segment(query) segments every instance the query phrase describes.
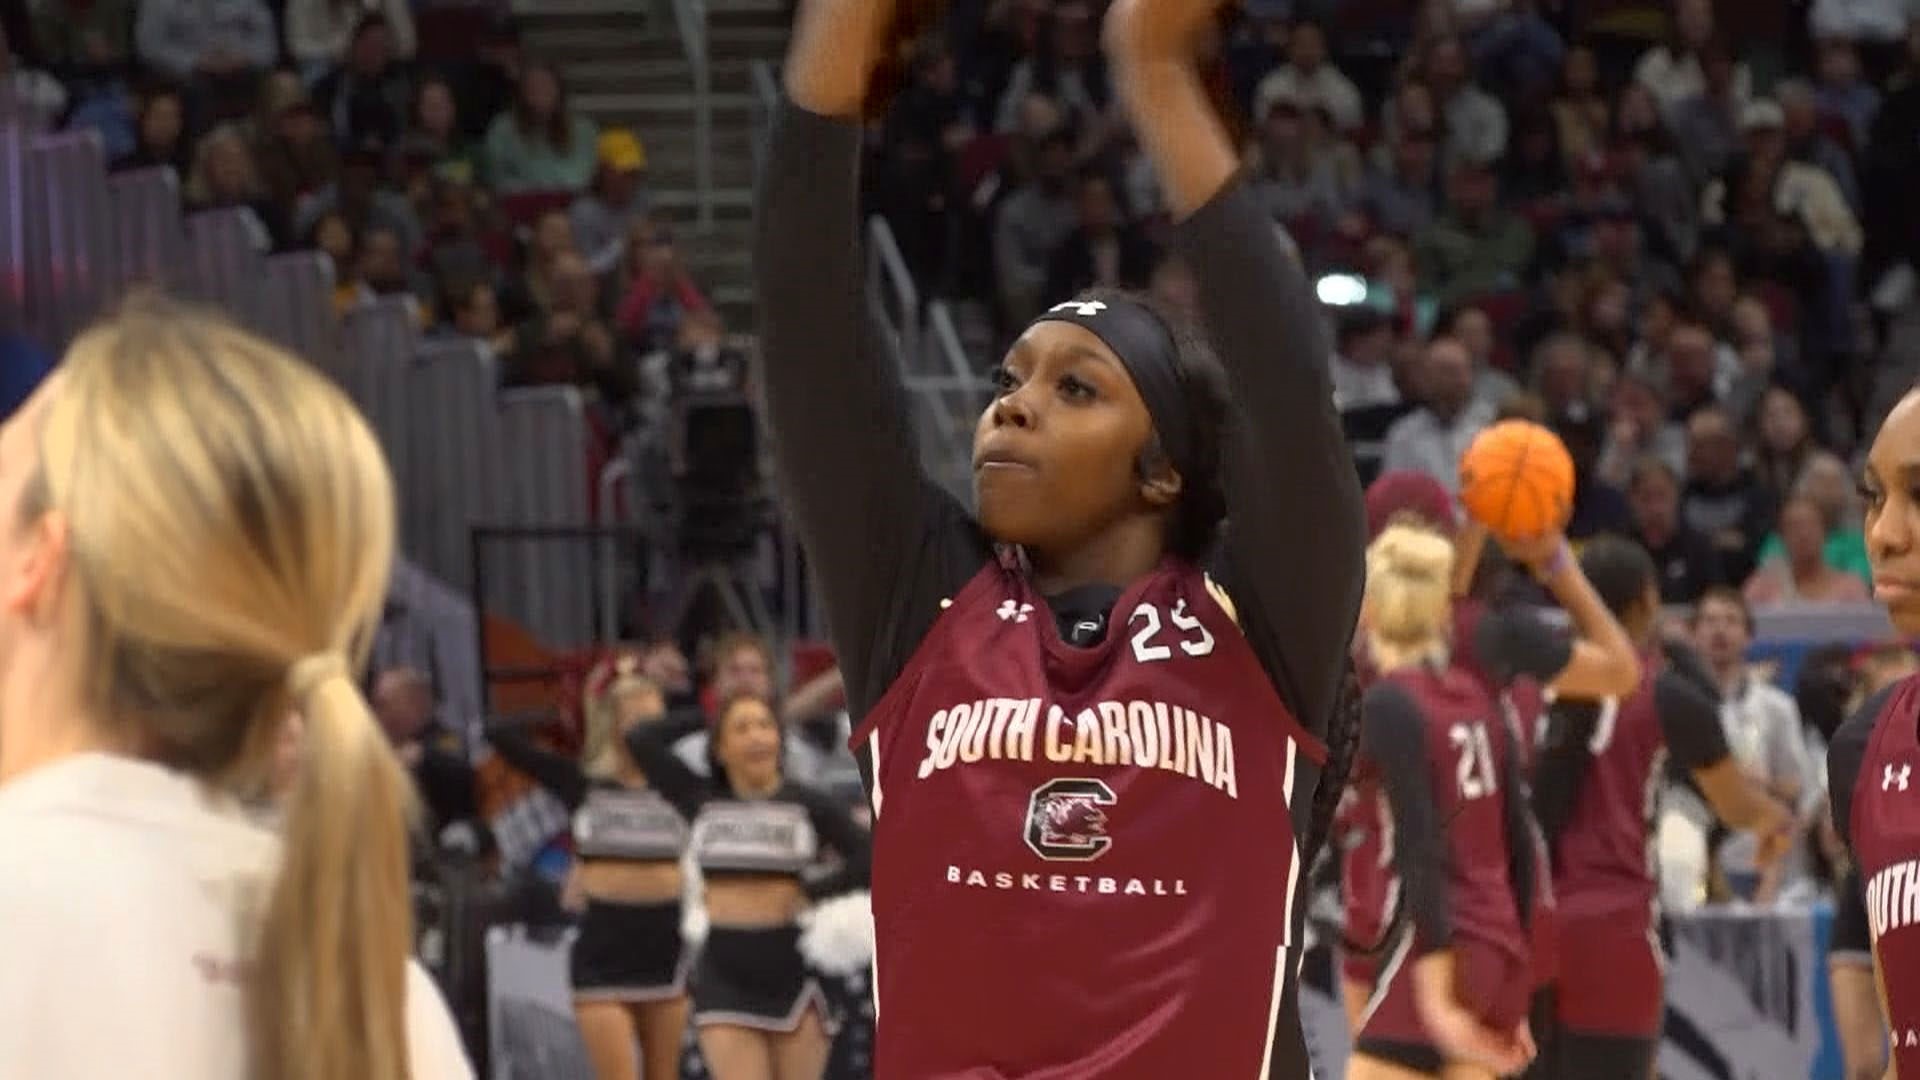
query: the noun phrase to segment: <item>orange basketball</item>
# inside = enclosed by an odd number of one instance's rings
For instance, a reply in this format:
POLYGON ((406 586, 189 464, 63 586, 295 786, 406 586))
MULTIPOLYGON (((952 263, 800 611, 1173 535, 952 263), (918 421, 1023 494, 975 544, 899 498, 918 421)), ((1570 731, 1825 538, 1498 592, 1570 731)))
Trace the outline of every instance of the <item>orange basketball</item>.
POLYGON ((1543 426, 1524 420, 1507 420, 1488 427, 1475 438, 1460 459, 1461 499, 1468 514, 1496 536, 1532 537, 1563 529, 1570 517, 1574 492, 1574 470, 1571 456, 1559 438, 1543 426))

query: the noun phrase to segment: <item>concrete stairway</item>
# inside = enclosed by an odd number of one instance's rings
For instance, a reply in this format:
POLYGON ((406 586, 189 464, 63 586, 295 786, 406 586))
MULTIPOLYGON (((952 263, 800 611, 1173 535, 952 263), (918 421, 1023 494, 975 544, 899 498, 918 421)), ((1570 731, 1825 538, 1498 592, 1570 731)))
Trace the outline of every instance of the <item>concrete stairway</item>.
POLYGON ((528 50, 557 62, 565 73, 577 107, 603 126, 628 126, 644 140, 649 160, 648 186, 657 214, 676 223, 676 236, 693 275, 725 317, 730 330, 747 333, 752 327, 749 235, 752 189, 753 89, 749 67, 755 59, 776 60, 784 52, 788 31, 785 0, 708 0, 712 123, 713 223, 708 229, 699 228, 695 152, 695 98, 691 73, 667 0, 652 5, 634 0, 534 0, 523 9, 528 50))

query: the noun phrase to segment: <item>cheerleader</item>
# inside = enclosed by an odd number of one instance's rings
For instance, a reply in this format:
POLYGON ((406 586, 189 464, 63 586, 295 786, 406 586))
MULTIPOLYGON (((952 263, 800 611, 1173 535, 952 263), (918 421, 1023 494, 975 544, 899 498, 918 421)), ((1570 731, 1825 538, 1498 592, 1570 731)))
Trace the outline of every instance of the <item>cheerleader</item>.
MULTIPOLYGON (((870 840, 839 804, 785 779, 782 769, 783 731, 768 700, 745 694, 718 704, 705 743, 711 777, 700 777, 673 753, 673 744, 703 722, 690 712, 632 729, 625 738, 634 758, 659 792, 693 824, 692 857, 704 879, 704 907, 709 926, 692 979, 693 1015, 702 1054, 715 1080, 820 1080, 828 1059, 835 1022, 819 979, 803 953, 801 923, 811 904, 865 888, 869 867, 870 840), (839 860, 836 868, 821 873, 822 847, 839 860)), ((839 906, 865 907, 862 893, 839 906)))
POLYGON ((682 939, 684 877, 680 861, 688 838, 687 820, 652 788, 626 748, 625 735, 642 724, 659 722, 666 710, 660 689, 638 673, 638 659, 624 657, 600 665, 591 676, 584 709, 585 735, 577 762, 536 747, 521 724, 489 724, 488 739, 502 758, 552 792, 573 812, 573 846, 578 860, 568 883, 568 895, 584 897, 585 909, 572 948, 570 965, 575 1014, 598 1080, 626 1080, 677 1075, 689 1005, 684 992, 688 953, 682 939), (644 1068, 637 1070, 633 1046, 638 1037, 644 1068))

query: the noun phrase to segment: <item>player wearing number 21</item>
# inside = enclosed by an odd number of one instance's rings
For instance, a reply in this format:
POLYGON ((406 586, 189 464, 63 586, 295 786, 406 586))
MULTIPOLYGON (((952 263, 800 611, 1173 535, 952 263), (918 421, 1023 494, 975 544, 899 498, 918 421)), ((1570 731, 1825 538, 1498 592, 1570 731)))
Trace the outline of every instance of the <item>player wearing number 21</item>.
MULTIPOLYGON (((1377 676, 1363 698, 1362 746, 1353 797, 1379 802, 1394 831, 1389 854, 1399 888, 1391 890, 1410 917, 1392 911, 1382 920, 1389 929, 1377 975, 1359 1016, 1349 1080, 1381 1080, 1413 1074, 1487 1079, 1519 1071, 1535 1053, 1526 1018, 1534 981, 1527 925, 1537 873, 1521 770, 1523 756, 1487 683, 1453 657, 1449 638, 1454 551, 1450 540, 1422 525, 1404 521, 1387 526, 1367 550, 1367 587, 1360 620, 1365 656, 1377 676)), ((1529 649, 1482 658, 1501 669, 1549 680, 1555 671, 1527 671, 1529 649)), ((1497 648, 1504 637, 1486 634, 1480 649, 1497 648)))

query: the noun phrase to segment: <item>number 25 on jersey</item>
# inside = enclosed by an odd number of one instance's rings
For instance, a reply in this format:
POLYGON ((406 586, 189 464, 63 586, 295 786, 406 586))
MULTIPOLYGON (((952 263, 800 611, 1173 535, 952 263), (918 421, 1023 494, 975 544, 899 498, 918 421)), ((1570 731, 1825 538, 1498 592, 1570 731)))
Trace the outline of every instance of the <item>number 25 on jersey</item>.
POLYGON ((1453 724, 1449 730, 1449 741, 1457 755, 1456 776, 1460 799, 1475 800, 1494 794, 1497 790, 1493 753, 1485 725, 1479 722, 1453 724))
POLYGON ((1139 604, 1129 617, 1128 626, 1132 630, 1131 645, 1137 661, 1143 664, 1169 660, 1174 654, 1172 640, 1187 657, 1199 657, 1209 655, 1215 647, 1215 639, 1199 618, 1189 614, 1186 600, 1181 599, 1167 613, 1174 630, 1163 634, 1160 610, 1150 603, 1139 604))

